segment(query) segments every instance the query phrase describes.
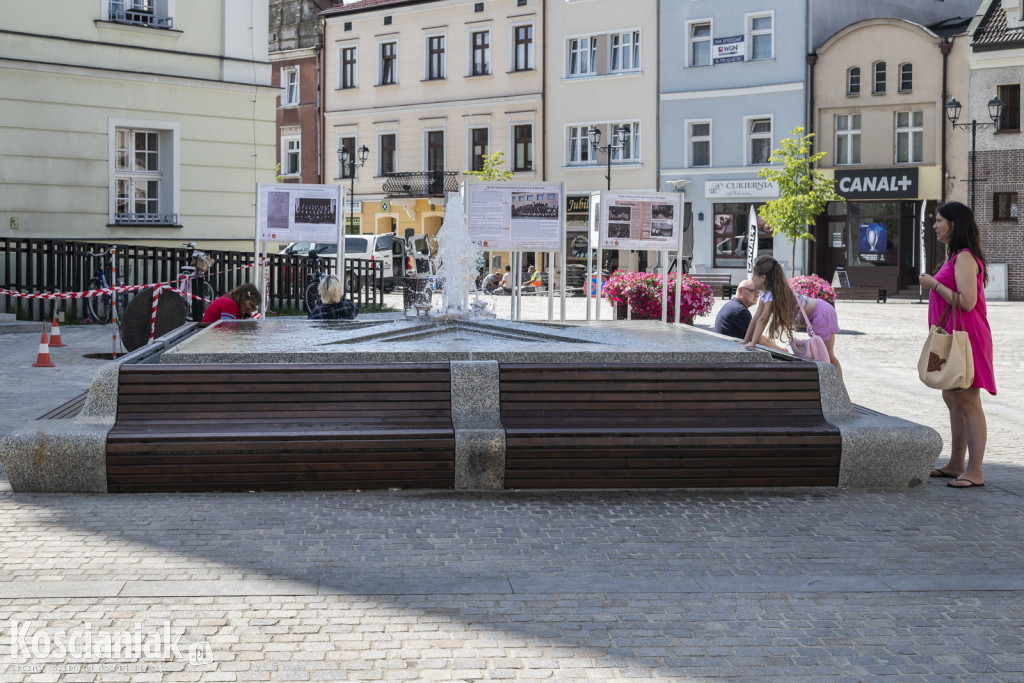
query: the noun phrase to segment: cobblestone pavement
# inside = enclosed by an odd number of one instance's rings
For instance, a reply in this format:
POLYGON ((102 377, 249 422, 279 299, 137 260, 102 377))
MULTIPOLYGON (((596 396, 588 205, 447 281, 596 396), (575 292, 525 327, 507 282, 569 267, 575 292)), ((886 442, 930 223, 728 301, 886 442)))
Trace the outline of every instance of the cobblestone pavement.
MULTIPOLYGON (((998 396, 982 398, 990 422, 985 488, 958 492, 933 479, 923 490, 900 493, 822 489, 749 491, 506 492, 492 495, 413 491, 252 494, 55 495, 0 493, 0 681, 355 680, 701 680, 725 677, 747 680, 863 680, 886 675, 908 680, 1024 681, 1024 460, 1020 446, 1024 351, 1009 339, 1023 304, 995 303, 989 307, 995 335, 998 396), (64 629, 108 633, 157 630, 165 624, 181 637, 181 652, 208 643, 212 662, 178 657, 48 661, 31 656, 33 644, 64 629)), ((903 300, 885 304, 842 302, 838 310, 843 332, 836 343, 852 400, 867 407, 935 426, 948 443, 948 418, 939 396, 918 382, 914 365, 925 331, 925 307, 903 300)), ((0 337, 4 383, 45 388, 49 370, 31 368, 38 331, 23 365, 12 359, 12 334, 0 337)), ((45 413, 6 389, 0 401, 7 427, 45 413)), ((69 326, 64 340, 106 351, 110 336, 69 326)), ((67 363, 64 392, 84 389, 95 366, 67 363)), ((546 318, 547 301, 533 298, 524 305, 524 318, 546 318)))

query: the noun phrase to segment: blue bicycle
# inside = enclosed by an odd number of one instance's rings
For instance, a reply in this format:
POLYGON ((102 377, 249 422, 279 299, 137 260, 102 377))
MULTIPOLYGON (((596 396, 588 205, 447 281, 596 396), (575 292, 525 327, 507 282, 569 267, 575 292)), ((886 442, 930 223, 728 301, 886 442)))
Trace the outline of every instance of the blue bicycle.
MULTIPOLYGON (((117 319, 119 326, 125 311, 131 298, 127 292, 119 292, 114 294, 107 293, 87 298, 87 308, 93 320, 101 324, 106 324, 111 321, 115 306, 117 306, 117 319)), ((93 276, 88 285, 88 290, 99 290, 114 286, 111 282, 110 273, 110 266, 101 259, 110 253, 110 249, 97 253, 87 252, 89 256, 100 259, 93 276)), ((121 286, 125 285, 125 277, 119 273, 116 284, 121 286)))

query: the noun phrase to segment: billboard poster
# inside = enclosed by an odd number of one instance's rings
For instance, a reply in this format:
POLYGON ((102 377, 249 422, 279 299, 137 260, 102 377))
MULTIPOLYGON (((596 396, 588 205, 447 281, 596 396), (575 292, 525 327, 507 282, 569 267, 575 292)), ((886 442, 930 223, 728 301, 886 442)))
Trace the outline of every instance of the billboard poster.
POLYGON ((532 251, 558 251, 562 249, 563 201, 562 184, 517 185, 505 182, 471 182, 466 185, 467 220, 471 240, 487 250, 532 251))
POLYGON ((713 63, 718 64, 732 62, 740 62, 744 61, 745 55, 745 44, 743 35, 725 37, 713 39, 713 63))
POLYGON ((260 184, 258 193, 259 239, 267 241, 292 242, 337 242, 341 205, 341 187, 337 185, 260 184))
POLYGON ((859 257, 861 261, 876 262, 885 262, 887 250, 887 229, 885 225, 880 223, 862 223, 859 227, 859 257))
POLYGON ((652 250, 669 250, 678 248, 682 215, 681 196, 677 193, 653 193, 643 194, 621 193, 604 193, 604 203, 600 208, 602 216, 602 248, 652 250))

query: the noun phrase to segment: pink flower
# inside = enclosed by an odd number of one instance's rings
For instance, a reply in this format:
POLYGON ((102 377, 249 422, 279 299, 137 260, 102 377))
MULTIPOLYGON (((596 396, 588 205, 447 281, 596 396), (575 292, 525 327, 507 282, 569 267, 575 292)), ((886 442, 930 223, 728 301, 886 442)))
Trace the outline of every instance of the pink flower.
MULTIPOLYGON (((663 278, 662 274, 628 271, 616 271, 603 286, 603 295, 618 306, 628 305, 633 319, 651 319, 660 320, 662 313, 662 288, 663 278)), ((668 274, 668 320, 674 322, 678 310, 679 320, 691 325, 695 317, 709 314, 713 308, 714 298, 712 288, 697 281, 687 275, 668 274), (676 305, 676 283, 680 281, 680 303, 676 305)))
POLYGON ((813 274, 808 276, 800 276, 789 279, 789 283, 793 290, 799 294, 803 294, 811 298, 825 300, 831 304, 835 303, 836 295, 835 291, 827 281, 816 275, 813 274))

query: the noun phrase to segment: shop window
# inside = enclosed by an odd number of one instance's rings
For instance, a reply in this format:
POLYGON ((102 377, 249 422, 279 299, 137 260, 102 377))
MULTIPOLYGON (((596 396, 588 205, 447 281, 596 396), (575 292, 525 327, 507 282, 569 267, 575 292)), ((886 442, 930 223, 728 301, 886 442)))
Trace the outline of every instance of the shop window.
POLYGON ((849 233, 848 266, 892 266, 897 264, 900 239, 899 202, 850 202, 848 206, 849 213, 848 220, 849 233))
MULTIPOLYGON (((725 204, 714 204, 714 267, 745 267, 748 232, 749 212, 750 204, 729 203, 725 204)), ((770 228, 758 216, 758 254, 773 254, 773 239, 770 228)), ((759 210, 761 204, 755 204, 755 211, 759 210)))
POLYGON ((1005 192, 993 194, 993 221, 1017 221, 1019 214, 1018 194, 1015 192, 1005 192))

